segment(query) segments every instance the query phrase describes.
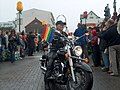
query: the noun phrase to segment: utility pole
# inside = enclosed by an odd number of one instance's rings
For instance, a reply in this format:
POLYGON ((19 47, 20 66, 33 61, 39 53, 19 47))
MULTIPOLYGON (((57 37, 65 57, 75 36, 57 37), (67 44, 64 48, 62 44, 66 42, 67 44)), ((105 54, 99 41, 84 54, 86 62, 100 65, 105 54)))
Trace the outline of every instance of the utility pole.
POLYGON ((21 22, 21 18, 20 17, 21 13, 23 10, 23 6, 21 1, 18 1, 17 3, 17 7, 16 8, 18 12, 19 17, 18 15, 19 21, 19 32, 21 32, 21 27, 20 29, 21 22))

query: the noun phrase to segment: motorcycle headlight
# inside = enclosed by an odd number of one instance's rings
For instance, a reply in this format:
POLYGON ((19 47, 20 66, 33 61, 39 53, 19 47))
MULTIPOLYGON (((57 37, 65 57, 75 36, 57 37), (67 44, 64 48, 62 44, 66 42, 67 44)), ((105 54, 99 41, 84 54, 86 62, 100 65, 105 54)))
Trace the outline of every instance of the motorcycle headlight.
POLYGON ((80 46, 76 46, 73 51, 74 51, 74 52, 76 56, 80 56, 82 53, 83 52, 81 47, 80 46))

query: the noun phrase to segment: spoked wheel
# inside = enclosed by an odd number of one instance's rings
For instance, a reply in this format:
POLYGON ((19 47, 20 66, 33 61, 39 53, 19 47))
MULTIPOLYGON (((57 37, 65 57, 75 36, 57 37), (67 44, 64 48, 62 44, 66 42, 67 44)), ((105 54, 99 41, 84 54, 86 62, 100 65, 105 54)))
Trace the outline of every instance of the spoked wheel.
POLYGON ((79 69, 75 71, 75 74, 76 82, 73 82, 72 78, 69 79, 67 85, 67 90, 91 90, 93 85, 93 77, 92 73, 85 71, 80 69, 79 71, 79 69))

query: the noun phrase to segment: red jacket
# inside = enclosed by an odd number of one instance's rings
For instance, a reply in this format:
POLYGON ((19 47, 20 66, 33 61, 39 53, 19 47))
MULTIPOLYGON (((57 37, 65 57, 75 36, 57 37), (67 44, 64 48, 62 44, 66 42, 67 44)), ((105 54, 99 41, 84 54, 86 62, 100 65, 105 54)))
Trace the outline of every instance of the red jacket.
POLYGON ((94 46, 98 45, 98 38, 96 30, 92 30, 92 34, 93 36, 91 41, 91 45, 94 46))

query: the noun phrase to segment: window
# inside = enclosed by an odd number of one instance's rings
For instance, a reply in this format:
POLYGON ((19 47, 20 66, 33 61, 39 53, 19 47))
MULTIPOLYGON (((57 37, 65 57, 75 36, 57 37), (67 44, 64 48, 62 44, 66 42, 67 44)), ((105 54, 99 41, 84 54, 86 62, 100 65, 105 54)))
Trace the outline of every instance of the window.
POLYGON ((91 16, 90 19, 91 19, 95 18, 91 16))

